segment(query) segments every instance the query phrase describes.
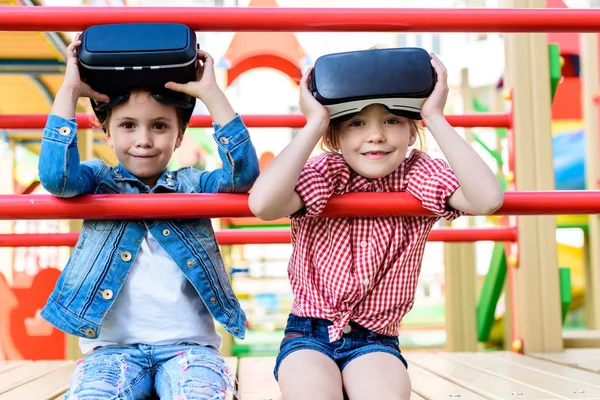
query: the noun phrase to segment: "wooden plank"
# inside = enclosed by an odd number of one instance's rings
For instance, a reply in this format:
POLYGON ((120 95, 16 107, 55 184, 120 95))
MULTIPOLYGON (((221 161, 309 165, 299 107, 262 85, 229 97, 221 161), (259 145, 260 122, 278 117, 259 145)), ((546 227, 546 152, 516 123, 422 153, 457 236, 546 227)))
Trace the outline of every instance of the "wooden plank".
MULTIPOLYGON (((421 353, 417 354, 405 354, 405 357, 410 365, 417 365, 429 371, 488 399, 500 400, 514 398, 521 400, 546 400, 549 398, 548 393, 498 376, 492 375, 477 369, 454 361, 434 353, 421 353)), ((566 399, 563 397, 553 396, 554 399, 566 399)))
POLYGON ((585 330, 579 331, 563 331, 563 338, 564 348, 600 348, 600 330, 585 330))
POLYGON ((512 352, 491 352, 487 355, 501 362, 512 364, 517 364, 522 366, 547 372, 548 373, 555 374, 575 381, 600 387, 600 375, 576 368, 533 357, 529 355, 526 356, 512 352))
POLYGON ((31 361, 5 361, 0 363, 0 373, 14 369, 18 367, 21 367, 31 363, 31 361))
MULTIPOLYGON (((517 190, 553 190, 553 180, 547 172, 552 168, 550 117, 550 100, 547 35, 543 33, 516 33, 505 35, 505 88, 512 89, 513 104, 514 156, 514 173, 516 178, 517 190)), ((511 303, 514 321, 515 339, 521 339, 526 352, 562 351, 559 286, 558 280, 555 231, 556 225, 555 218, 546 216, 518 216, 518 267, 508 269, 509 282, 514 282, 511 303)), ((542 0, 504 0, 504 6, 511 8, 537 8, 546 6, 542 0)))
POLYGON ((570 399, 593 399, 600 398, 600 387, 577 381, 572 380, 563 376, 545 371, 528 367, 515 363, 505 363, 500 360, 485 353, 460 353, 452 354, 448 353, 441 356, 449 359, 477 369, 488 374, 495 375, 514 382, 537 388, 550 394, 554 397, 558 397, 570 399))
POLYGON ((600 373, 600 349, 567 349, 562 352, 548 353, 533 353, 528 355, 538 358, 569 366, 586 370, 593 372, 600 373))
POLYGON ((32 363, 25 368, 18 368, 10 370, 2 374, 2 379, 0 382, 0 393, 6 392, 26 383, 49 373, 65 365, 71 365, 73 362, 63 361, 37 361, 32 363))
POLYGON ((276 357, 249 357, 247 358, 241 358, 239 362, 239 378, 238 393, 241 400, 273 400, 281 398, 281 393, 278 385, 273 375, 273 371, 276 357))
POLYGON ((426 399, 443 399, 460 396, 460 400, 475 400, 486 399, 465 388, 447 380, 414 364, 410 364, 408 369, 411 381, 413 394, 414 392, 426 399))
POLYGON ((53 399, 65 393, 70 383, 71 376, 75 368, 75 363, 69 362, 57 368, 53 371, 17 387, 1 395, 0 400, 20 400, 27 399, 33 400, 38 399, 40 400, 53 399))
MULTIPOLYGON (((234 380, 234 386, 237 386, 237 371, 238 361, 236 357, 225 357, 224 359, 229 369, 229 371, 231 375, 234 380)), ((227 392, 226 400, 234 400, 233 393, 229 388, 227 392)))
MULTIPOLYGON (((585 135, 585 168, 586 190, 593 190, 598 189, 598 182, 600 178, 600 162, 598 158, 598 151, 600 147, 599 122, 600 115, 595 99, 600 87, 600 82, 599 69, 600 71, 598 33, 580 33, 579 37, 580 51, 580 75, 582 83, 581 88, 581 102, 585 135)), ((600 330, 600 249, 596 244, 600 238, 600 215, 588 215, 588 230, 586 244, 588 251, 588 257, 585 267, 585 317, 588 328, 600 330)))

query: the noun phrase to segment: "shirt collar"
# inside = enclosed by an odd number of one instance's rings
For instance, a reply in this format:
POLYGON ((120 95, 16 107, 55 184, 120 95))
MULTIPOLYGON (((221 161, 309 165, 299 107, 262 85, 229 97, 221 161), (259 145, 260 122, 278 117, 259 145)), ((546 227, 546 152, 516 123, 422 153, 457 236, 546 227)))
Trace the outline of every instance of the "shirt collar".
MULTIPOLYGON (((156 191, 159 187, 164 189, 167 191, 176 192, 178 188, 178 182, 174 173, 173 173, 167 169, 165 169, 159 178, 154 188, 151 188, 152 191, 156 191)), ((115 181, 119 182, 123 182, 127 181, 133 183, 133 184, 144 185, 141 181, 127 170, 119 163, 117 166, 113 167, 111 172, 113 177, 115 181)))

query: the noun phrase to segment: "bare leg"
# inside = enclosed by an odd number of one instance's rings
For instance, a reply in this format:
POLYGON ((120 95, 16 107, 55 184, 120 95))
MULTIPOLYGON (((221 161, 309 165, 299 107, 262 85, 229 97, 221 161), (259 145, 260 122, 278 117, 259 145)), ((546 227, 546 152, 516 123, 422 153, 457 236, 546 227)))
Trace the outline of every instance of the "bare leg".
POLYGON ((354 400, 387 399, 385 400, 410 400, 411 384, 407 369, 403 363, 397 358, 388 353, 380 352, 375 352, 363 355, 351 361, 342 371, 343 384, 349 399, 354 400))
POLYGON ((284 400, 343 400, 342 381, 339 369, 335 362, 323 354, 319 352, 311 350, 301 350, 292 353, 283 360, 279 368, 278 377, 279 384, 284 400))

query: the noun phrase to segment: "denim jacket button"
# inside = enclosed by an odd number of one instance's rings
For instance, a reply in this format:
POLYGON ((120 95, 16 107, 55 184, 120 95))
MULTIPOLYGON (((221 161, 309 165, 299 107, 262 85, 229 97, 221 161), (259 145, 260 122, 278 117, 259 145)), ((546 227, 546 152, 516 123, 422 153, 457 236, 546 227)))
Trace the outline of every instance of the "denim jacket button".
POLYGON ((170 230, 166 229, 164 229, 162 233, 163 233, 164 236, 168 236, 170 234, 170 230))
POLYGON ((210 300, 213 305, 214 303, 215 305, 216 301, 215 297, 211 297, 211 298, 210 300))
POLYGON ((107 289, 102 292, 102 295, 105 300, 109 300, 113 298, 113 294, 112 290, 108 289, 107 289))
POLYGON ((86 336, 90 338, 94 338, 96 335, 96 333, 94 329, 89 328, 85 330, 85 332, 86 336))
POLYGON ((194 267, 194 263, 195 264, 193 260, 189 260, 187 263, 187 267, 190 268, 194 267))
POLYGON ((223 144, 225 145, 229 144, 230 139, 226 137, 222 137, 218 140, 223 144))
POLYGON ((352 330, 351 326, 350 325, 346 325, 343 329, 343 333, 347 334, 351 332, 352 330))
POLYGON ((65 126, 63 128, 62 126, 59 130, 60 135, 65 136, 69 136, 71 132, 71 129, 69 127, 65 126))
POLYGON ((123 252, 125 253, 121 253, 121 258, 122 260, 127 262, 131 260, 131 253, 127 252, 123 252))

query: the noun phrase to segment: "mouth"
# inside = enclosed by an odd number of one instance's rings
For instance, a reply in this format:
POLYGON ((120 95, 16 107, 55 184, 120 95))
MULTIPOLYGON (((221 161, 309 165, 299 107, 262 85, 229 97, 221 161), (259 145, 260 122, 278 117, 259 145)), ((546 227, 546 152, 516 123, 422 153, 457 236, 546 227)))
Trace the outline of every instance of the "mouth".
POLYGON ((370 151, 366 152, 360 153, 363 157, 364 156, 369 159, 380 159, 385 157, 391 153, 391 150, 390 152, 382 151, 370 151))
POLYGON ((150 159, 155 157, 158 155, 138 155, 130 154, 130 156, 135 158, 142 159, 150 159))

